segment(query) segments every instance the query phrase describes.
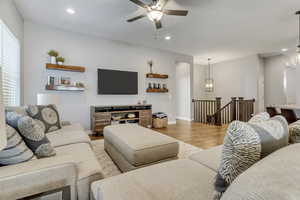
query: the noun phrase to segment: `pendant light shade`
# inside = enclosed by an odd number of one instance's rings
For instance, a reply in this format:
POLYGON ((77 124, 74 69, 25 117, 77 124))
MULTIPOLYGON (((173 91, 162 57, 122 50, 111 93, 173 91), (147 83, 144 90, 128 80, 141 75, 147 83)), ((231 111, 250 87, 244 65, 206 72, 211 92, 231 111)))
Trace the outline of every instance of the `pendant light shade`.
POLYGON ((208 58, 208 69, 207 78, 205 80, 205 91, 208 92, 213 92, 214 90, 214 79, 212 78, 211 71, 211 60, 212 59, 208 58))

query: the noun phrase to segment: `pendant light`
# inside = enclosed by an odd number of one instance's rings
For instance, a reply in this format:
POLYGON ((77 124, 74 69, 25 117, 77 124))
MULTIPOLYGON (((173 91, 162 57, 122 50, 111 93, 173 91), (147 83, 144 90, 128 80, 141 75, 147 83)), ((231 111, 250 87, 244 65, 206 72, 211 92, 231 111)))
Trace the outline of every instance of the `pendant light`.
POLYGON ((300 65, 300 11, 297 11, 296 14, 299 18, 298 25, 298 43, 297 50, 296 61, 296 65, 300 65))
POLYGON ((208 92, 213 92, 214 90, 214 80, 211 75, 211 58, 208 58, 208 72, 207 76, 208 75, 205 81, 205 91, 208 92))

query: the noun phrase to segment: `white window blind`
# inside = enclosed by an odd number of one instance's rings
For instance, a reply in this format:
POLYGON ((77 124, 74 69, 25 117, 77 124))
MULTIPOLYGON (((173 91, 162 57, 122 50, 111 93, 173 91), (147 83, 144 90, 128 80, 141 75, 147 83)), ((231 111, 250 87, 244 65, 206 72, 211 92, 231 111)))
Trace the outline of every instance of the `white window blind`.
POLYGON ((4 106, 20 106, 20 45, 18 39, 13 35, 5 24, 0 20, 0 67, 2 78, 3 100, 4 106))

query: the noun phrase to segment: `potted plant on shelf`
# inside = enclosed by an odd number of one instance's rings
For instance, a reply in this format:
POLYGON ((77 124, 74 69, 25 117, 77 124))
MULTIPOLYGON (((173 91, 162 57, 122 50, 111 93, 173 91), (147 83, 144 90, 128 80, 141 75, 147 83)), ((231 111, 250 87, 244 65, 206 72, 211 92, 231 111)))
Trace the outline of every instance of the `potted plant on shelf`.
POLYGON ((52 64, 56 64, 57 60, 56 59, 59 54, 58 52, 54 50, 50 50, 48 53, 48 54, 50 57, 50 63, 52 64))
POLYGON ((57 59, 56 60, 58 65, 63 65, 64 61, 65 63, 65 58, 61 57, 57 57, 57 59))

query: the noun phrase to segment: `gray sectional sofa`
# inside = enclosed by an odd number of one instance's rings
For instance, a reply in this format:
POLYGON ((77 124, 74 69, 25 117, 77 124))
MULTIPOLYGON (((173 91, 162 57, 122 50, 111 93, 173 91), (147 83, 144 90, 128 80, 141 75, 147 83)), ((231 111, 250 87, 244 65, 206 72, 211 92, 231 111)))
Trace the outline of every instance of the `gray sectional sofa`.
MULTIPOLYGON (((46 134, 56 152, 56 156, 40 159, 36 159, 15 165, 1 167, 0 172, 0 189, 1 199, 17 199, 50 191, 66 187, 66 186, 70 188, 71 200, 90 200, 90 186, 92 182, 99 180, 103 178, 101 167, 92 149, 90 139, 80 124, 72 124, 63 122, 62 129, 46 134)), ((26 115, 25 107, 17 107, 15 108, 8 108, 5 110, 13 110, 26 115)))
MULTIPOLYGON (((93 200, 190 200, 214 200, 214 183, 219 165, 222 148, 223 147, 219 146, 193 155, 187 159, 182 159, 159 164, 139 169, 117 176, 92 183, 93 200)), ((300 151, 300 144, 294 144, 278 150, 255 164, 238 177, 229 187, 220 200, 290 200, 299 199, 300 193, 300 187, 298 183, 300 182, 300 158, 298 154, 300 151)))

